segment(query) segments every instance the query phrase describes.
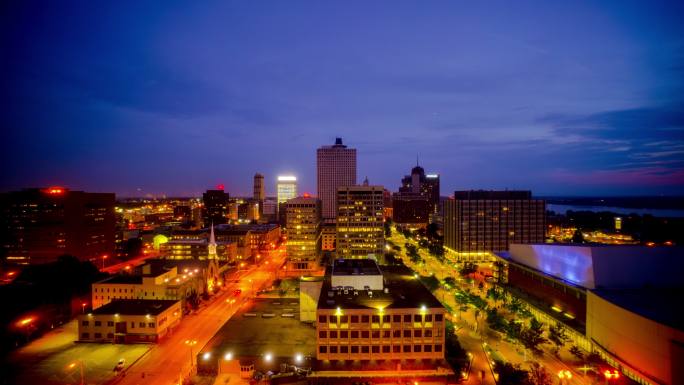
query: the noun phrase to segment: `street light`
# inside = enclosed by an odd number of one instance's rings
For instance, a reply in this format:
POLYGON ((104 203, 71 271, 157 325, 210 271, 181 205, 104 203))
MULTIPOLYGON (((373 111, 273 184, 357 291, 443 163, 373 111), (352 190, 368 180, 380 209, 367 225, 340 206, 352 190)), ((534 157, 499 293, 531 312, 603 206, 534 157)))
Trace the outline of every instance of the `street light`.
POLYGON ((84 385, 85 384, 84 375, 84 370, 83 361, 79 360, 69 364, 67 367, 68 370, 72 369, 77 365, 81 366, 80 367, 80 385, 84 385))
POLYGON ((561 385, 565 383, 566 385, 571 380, 573 376, 571 372, 567 370, 560 370, 558 373, 559 380, 559 384, 561 385))
POLYGON ((608 381, 611 381, 619 379, 620 375, 620 373, 616 370, 615 369, 611 370, 606 369, 603 373, 605 378, 605 383, 608 384, 608 381))
POLYGON ((194 366, 194 362, 193 357, 192 348, 196 343, 197 345, 197 340, 186 340, 184 343, 189 346, 190 350, 190 355, 191 371, 194 366))
POLYGON ((102 270, 104 270, 105 266, 105 261, 108 257, 108 255, 104 254, 102 257, 102 270))
POLYGON ((298 352, 295 356, 295 363, 299 364, 302 363, 303 359, 303 355, 299 353, 298 352))

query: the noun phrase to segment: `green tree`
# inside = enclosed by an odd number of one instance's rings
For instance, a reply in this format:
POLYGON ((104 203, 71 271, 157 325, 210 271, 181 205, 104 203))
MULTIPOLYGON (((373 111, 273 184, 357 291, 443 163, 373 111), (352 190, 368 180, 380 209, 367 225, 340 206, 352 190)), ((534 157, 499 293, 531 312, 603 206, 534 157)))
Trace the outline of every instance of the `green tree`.
POLYGON ((562 348, 569 339, 569 337, 567 336, 565 328, 559 323, 554 324, 556 325, 550 326, 548 336, 549 340, 556 346, 556 352, 562 348))
POLYGON ((507 323, 505 319, 501 316, 495 308, 491 308, 486 310, 487 318, 486 317, 487 323, 491 329, 501 332, 505 332, 507 323))
POLYGON ((451 277, 447 277, 443 280, 445 284, 450 286, 451 287, 456 287, 456 282, 455 278, 451 277))
POLYGON ((574 345, 572 345, 569 350, 569 352, 575 356, 578 360, 583 361, 584 357, 584 353, 583 352, 578 346, 574 345))
POLYGON ((494 364, 493 370, 498 376, 498 385, 529 385, 529 375, 528 371, 521 369, 520 365, 516 365, 497 360, 496 360, 494 364))
POLYGON ((530 366, 529 375, 528 374, 529 380, 530 385, 552 385, 552 378, 549 372, 541 365, 537 362, 533 362, 530 366))
POLYGON ((576 229, 573 235, 572 239, 572 243, 585 243, 585 241, 582 233, 580 229, 576 229))
POLYGON ((390 238, 392 234, 391 225, 391 224, 390 220, 386 220, 384 223, 384 230, 385 236, 386 238, 390 238))
POLYGON ((520 340, 525 347, 529 349, 536 354, 541 354, 541 350, 539 345, 546 343, 547 339, 543 337, 544 329, 542 324, 533 317, 530 322, 530 327, 523 329, 520 335, 520 340))

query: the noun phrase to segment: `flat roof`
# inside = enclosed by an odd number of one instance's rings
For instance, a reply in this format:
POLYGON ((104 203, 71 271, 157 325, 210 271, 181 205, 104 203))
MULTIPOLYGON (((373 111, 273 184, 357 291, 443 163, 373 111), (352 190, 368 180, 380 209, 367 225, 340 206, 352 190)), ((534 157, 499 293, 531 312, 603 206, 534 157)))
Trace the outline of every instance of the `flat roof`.
POLYGON ((434 296, 418 279, 414 278, 413 272, 404 266, 384 266, 380 268, 384 281, 384 288, 388 291, 380 290, 372 290, 370 297, 367 290, 348 290, 346 295, 343 290, 333 290, 331 283, 331 267, 328 266, 318 302, 318 309, 352 308, 357 309, 376 309, 380 307, 387 309, 396 309, 419 308, 423 306, 430 308, 444 308, 434 296))
POLYGON ((93 314, 103 314, 140 315, 158 315, 180 301, 176 300, 156 300, 134 299, 116 299, 92 311, 93 314))
POLYGON ((229 321, 225 323, 208 343, 204 347, 200 353, 211 352, 213 356, 222 356, 229 351, 235 357, 244 361, 257 358, 267 353, 272 354, 274 358, 283 357, 291 358, 296 354, 301 354, 305 356, 315 356, 316 338, 314 326, 300 322, 299 317, 299 298, 257 298, 250 299, 238 309, 229 321))
POLYGON ((623 289, 602 289, 592 290, 592 293, 614 304, 631 312, 665 325, 684 331, 684 315, 678 305, 684 296, 684 287, 677 288, 645 288, 623 289))
POLYGON ((376 262, 370 259, 338 259, 334 260, 331 274, 336 276, 351 275, 355 276, 360 275, 380 275, 381 272, 376 262))
POLYGON ((139 275, 134 275, 118 274, 104 280, 95 283, 98 284, 142 284, 143 277, 139 275))

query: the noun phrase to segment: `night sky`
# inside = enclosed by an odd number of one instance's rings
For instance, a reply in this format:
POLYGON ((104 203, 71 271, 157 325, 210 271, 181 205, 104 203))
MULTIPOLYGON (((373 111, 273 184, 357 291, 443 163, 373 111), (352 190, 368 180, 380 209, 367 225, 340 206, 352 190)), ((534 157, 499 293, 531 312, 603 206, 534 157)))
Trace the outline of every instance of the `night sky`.
POLYGON ((684 7, 681 1, 509 1, 389 2, 203 1, 182 2, 105 2, 4 1, 0 9, 0 98, 2 157, 1 191, 56 184, 89 191, 112 191, 123 196, 152 194, 193 195, 221 182, 232 195, 250 194, 253 173, 265 174, 268 194, 273 195, 277 173, 294 173, 300 178, 300 192, 315 192, 315 149, 339 136, 358 150, 358 176, 396 191, 401 177, 415 165, 417 154, 425 170, 442 174, 442 196, 456 189, 522 188, 539 195, 684 194, 684 7))

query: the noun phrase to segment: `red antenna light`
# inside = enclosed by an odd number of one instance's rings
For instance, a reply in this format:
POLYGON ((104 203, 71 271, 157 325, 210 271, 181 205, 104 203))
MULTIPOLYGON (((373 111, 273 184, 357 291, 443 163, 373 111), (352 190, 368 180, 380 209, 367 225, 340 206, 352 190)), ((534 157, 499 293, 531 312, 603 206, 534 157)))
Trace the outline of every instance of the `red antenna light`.
POLYGON ((216 186, 217 190, 219 190, 223 191, 225 188, 224 184, 219 184, 216 186))
POLYGON ((309 193, 304 193, 303 196, 305 198, 310 198, 311 196, 311 194, 309 193))
POLYGON ((47 193, 51 195, 62 195, 65 191, 66 190, 62 187, 56 186, 52 186, 45 190, 46 192, 47 193))

